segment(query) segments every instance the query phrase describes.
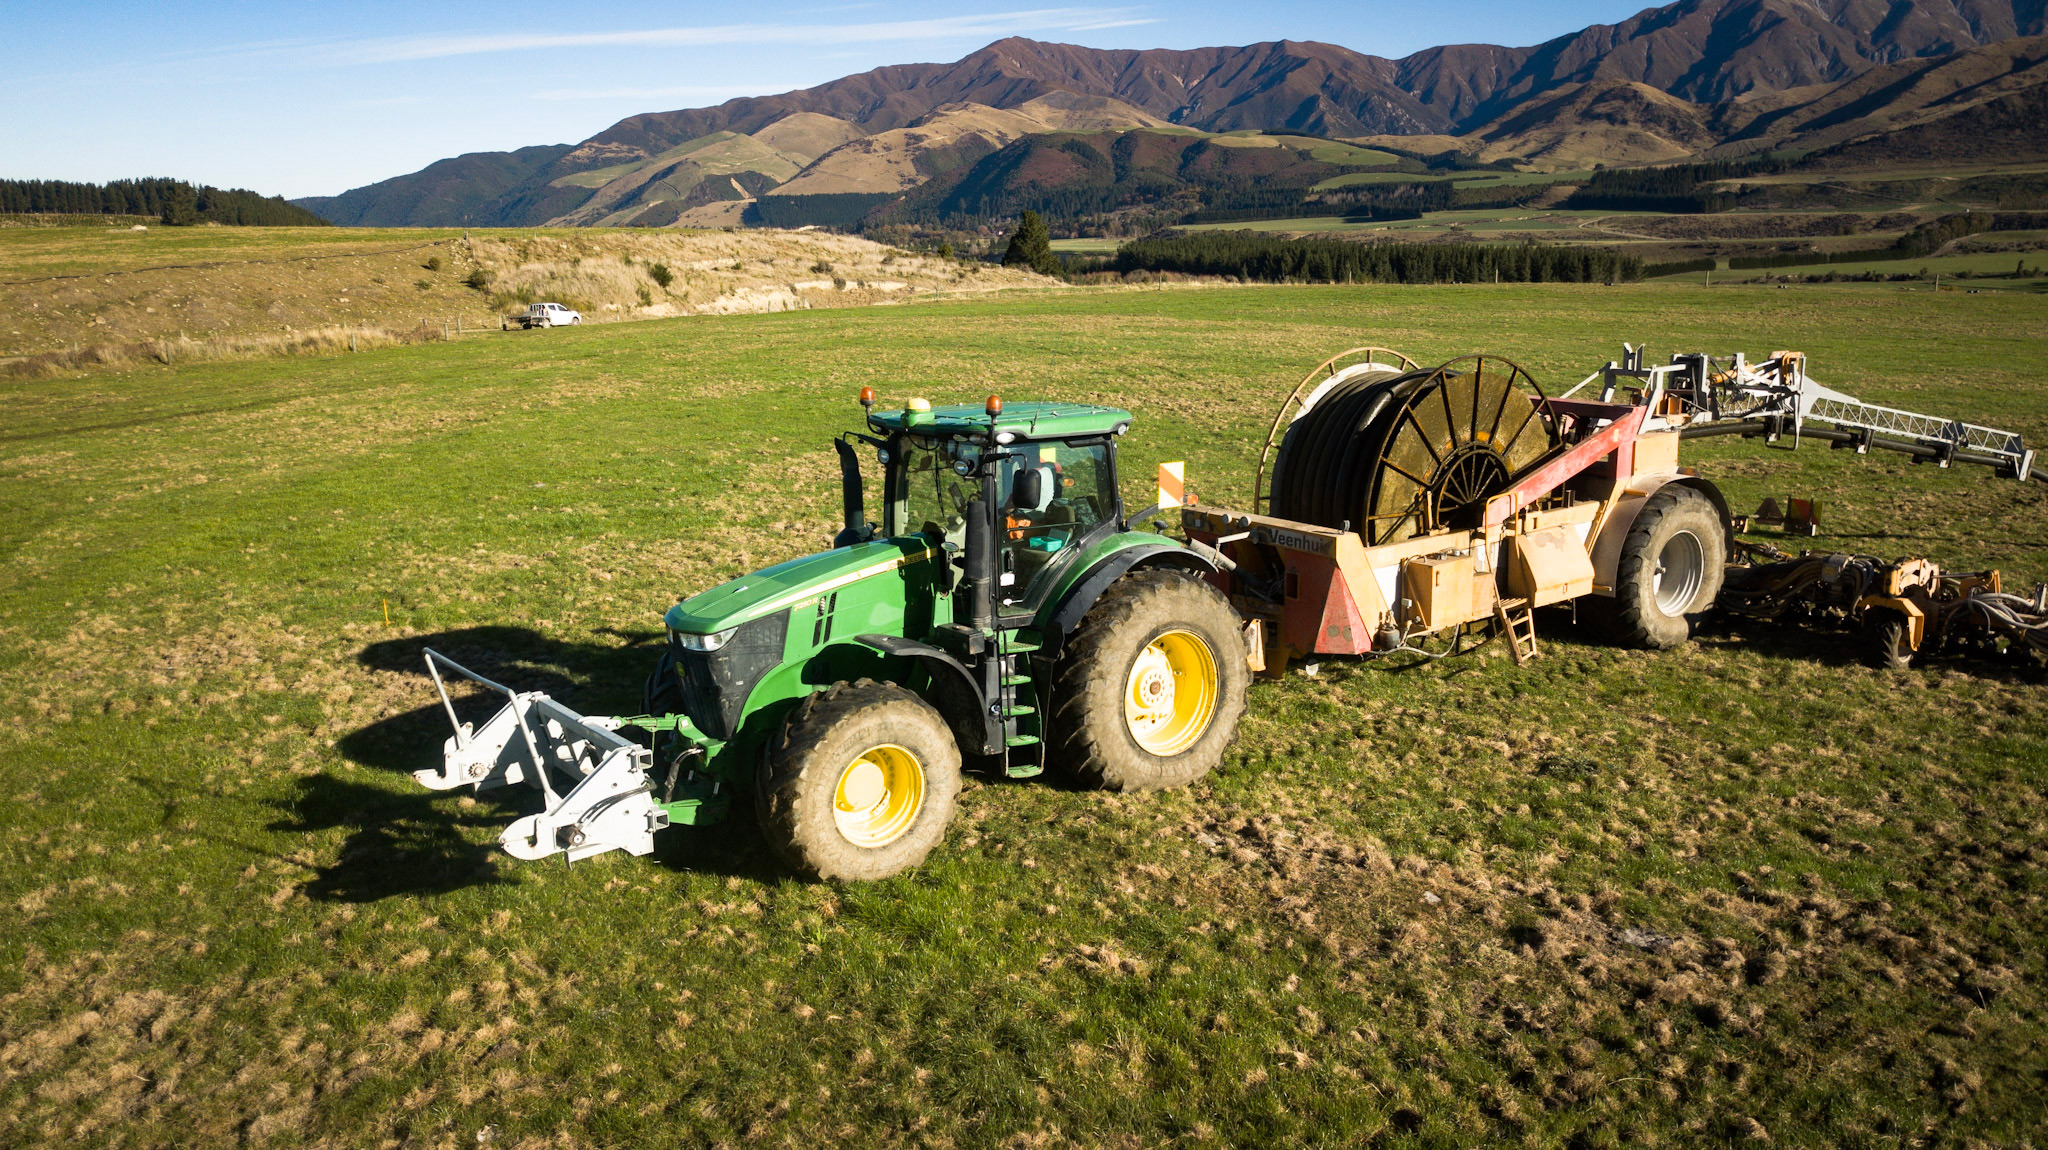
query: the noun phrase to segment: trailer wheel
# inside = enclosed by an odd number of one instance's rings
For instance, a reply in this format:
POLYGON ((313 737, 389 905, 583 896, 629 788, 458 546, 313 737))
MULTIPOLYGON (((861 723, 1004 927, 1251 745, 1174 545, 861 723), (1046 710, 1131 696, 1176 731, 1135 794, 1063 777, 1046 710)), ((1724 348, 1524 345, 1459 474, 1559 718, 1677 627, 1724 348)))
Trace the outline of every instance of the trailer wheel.
POLYGON ((795 869, 819 879, 875 881, 919 865, 943 837, 961 784, 961 757, 951 732, 937 710, 901 686, 864 679, 815 693, 798 705, 769 744, 755 792, 761 828, 776 852, 795 869))
POLYGON ((1703 495, 1685 486, 1667 486, 1648 499, 1636 516, 1621 549, 1609 625, 1616 639, 1629 645, 1663 650, 1681 645, 1691 636, 1691 618, 1711 609, 1721 589, 1727 551, 1726 531, 1716 507, 1703 495))
POLYGON ((1875 608, 1865 612, 1862 627, 1866 653, 1871 665, 1881 670, 1900 671, 1910 668, 1914 653, 1910 639, 1909 621, 1904 614, 1891 609, 1875 608))
POLYGON ((1140 570, 1112 584, 1086 616, 1052 675, 1048 760, 1085 785, 1119 791, 1156 789, 1186 785, 1212 770, 1235 735, 1249 679, 1239 617, 1221 593, 1206 583, 1179 573, 1140 570))

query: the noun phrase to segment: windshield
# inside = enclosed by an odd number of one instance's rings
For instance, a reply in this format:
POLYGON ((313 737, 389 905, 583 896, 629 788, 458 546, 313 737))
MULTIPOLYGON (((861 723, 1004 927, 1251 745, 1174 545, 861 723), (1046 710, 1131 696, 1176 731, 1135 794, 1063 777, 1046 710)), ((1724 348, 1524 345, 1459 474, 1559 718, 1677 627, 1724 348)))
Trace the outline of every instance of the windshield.
POLYGON ((892 535, 922 533, 936 543, 949 542, 965 546, 965 512, 975 493, 970 490, 975 482, 956 474, 949 454, 932 442, 908 437, 898 441, 902 455, 900 471, 902 487, 898 495, 901 519, 889 527, 892 535))

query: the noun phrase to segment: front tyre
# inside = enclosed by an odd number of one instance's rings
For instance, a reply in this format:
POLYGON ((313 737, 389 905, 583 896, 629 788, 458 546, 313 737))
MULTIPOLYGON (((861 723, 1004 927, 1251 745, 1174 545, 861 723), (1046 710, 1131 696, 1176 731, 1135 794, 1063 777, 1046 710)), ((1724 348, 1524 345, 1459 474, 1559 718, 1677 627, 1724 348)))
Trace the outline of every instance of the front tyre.
POLYGON ((757 814, 765 836, 787 864, 812 877, 837 880, 876 880, 918 866, 943 837, 961 785, 961 756, 949 728, 935 708, 902 687, 865 679, 815 693, 798 705, 771 740, 756 789, 757 814))
POLYGON ((1219 591, 1196 578, 1168 571, 1140 571, 1116 581, 1088 613, 1053 673, 1049 760, 1082 784, 1121 792, 1184 786, 1213 770, 1234 737, 1244 706, 1249 677, 1238 615, 1219 591))

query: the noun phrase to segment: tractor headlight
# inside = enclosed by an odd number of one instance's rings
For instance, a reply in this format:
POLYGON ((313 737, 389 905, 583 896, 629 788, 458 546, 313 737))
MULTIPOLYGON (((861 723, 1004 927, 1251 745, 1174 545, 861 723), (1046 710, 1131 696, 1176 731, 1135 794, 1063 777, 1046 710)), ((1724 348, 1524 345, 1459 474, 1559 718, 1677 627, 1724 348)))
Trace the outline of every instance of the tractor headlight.
POLYGON ((676 633, 676 641, 686 649, 694 651, 711 652, 719 650, 729 641, 739 628, 733 627, 716 633, 706 634, 676 633))

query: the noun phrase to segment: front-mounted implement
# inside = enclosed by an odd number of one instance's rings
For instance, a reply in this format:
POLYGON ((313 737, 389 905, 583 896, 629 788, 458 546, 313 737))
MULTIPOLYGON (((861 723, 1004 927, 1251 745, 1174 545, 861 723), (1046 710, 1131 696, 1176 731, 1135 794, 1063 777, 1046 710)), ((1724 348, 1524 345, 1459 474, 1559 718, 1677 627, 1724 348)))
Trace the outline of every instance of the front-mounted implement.
POLYGON ((421 783, 439 789, 529 783, 541 791, 545 809, 513 824, 502 840, 515 856, 583 858, 617 848, 644 855, 663 826, 716 821, 738 793, 750 793, 767 838, 799 870, 834 878, 879 878, 919 863, 945 832, 964 765, 1019 779, 1055 766, 1083 784, 1126 790, 1181 785, 1211 770, 1234 734, 1248 678, 1241 623, 1224 596, 1200 579, 1215 569, 1203 555, 1167 537, 1134 530, 1117 491, 1117 446, 1133 419, 1119 408, 1046 403, 937 407, 919 400, 880 410, 865 390, 863 427, 838 438, 845 521, 832 549, 755 572, 681 601, 665 615, 668 643, 647 684, 640 717, 583 717, 542 694, 516 692, 428 652, 430 672, 454 671, 507 699, 480 728, 457 722, 440 770, 417 772, 421 783), (882 482, 871 489, 862 478, 861 456, 873 457, 882 482))
POLYGON ((619 848, 640 856, 653 850, 653 832, 670 825, 715 821, 731 802, 719 779, 680 778, 672 768, 688 764, 687 753, 671 760, 671 771, 657 796, 653 750, 617 733, 625 727, 639 727, 654 735, 673 733, 689 744, 694 731, 683 716, 620 718, 582 716, 540 692, 517 692, 428 649, 425 662, 455 731, 444 744, 442 768, 413 772, 417 781, 435 791, 467 786, 478 791, 526 782, 541 792, 547 804, 542 812, 519 819, 501 835, 501 845, 516 858, 535 859, 562 852, 571 861, 619 848), (441 673, 445 669, 508 699, 480 729, 459 719, 441 673))

